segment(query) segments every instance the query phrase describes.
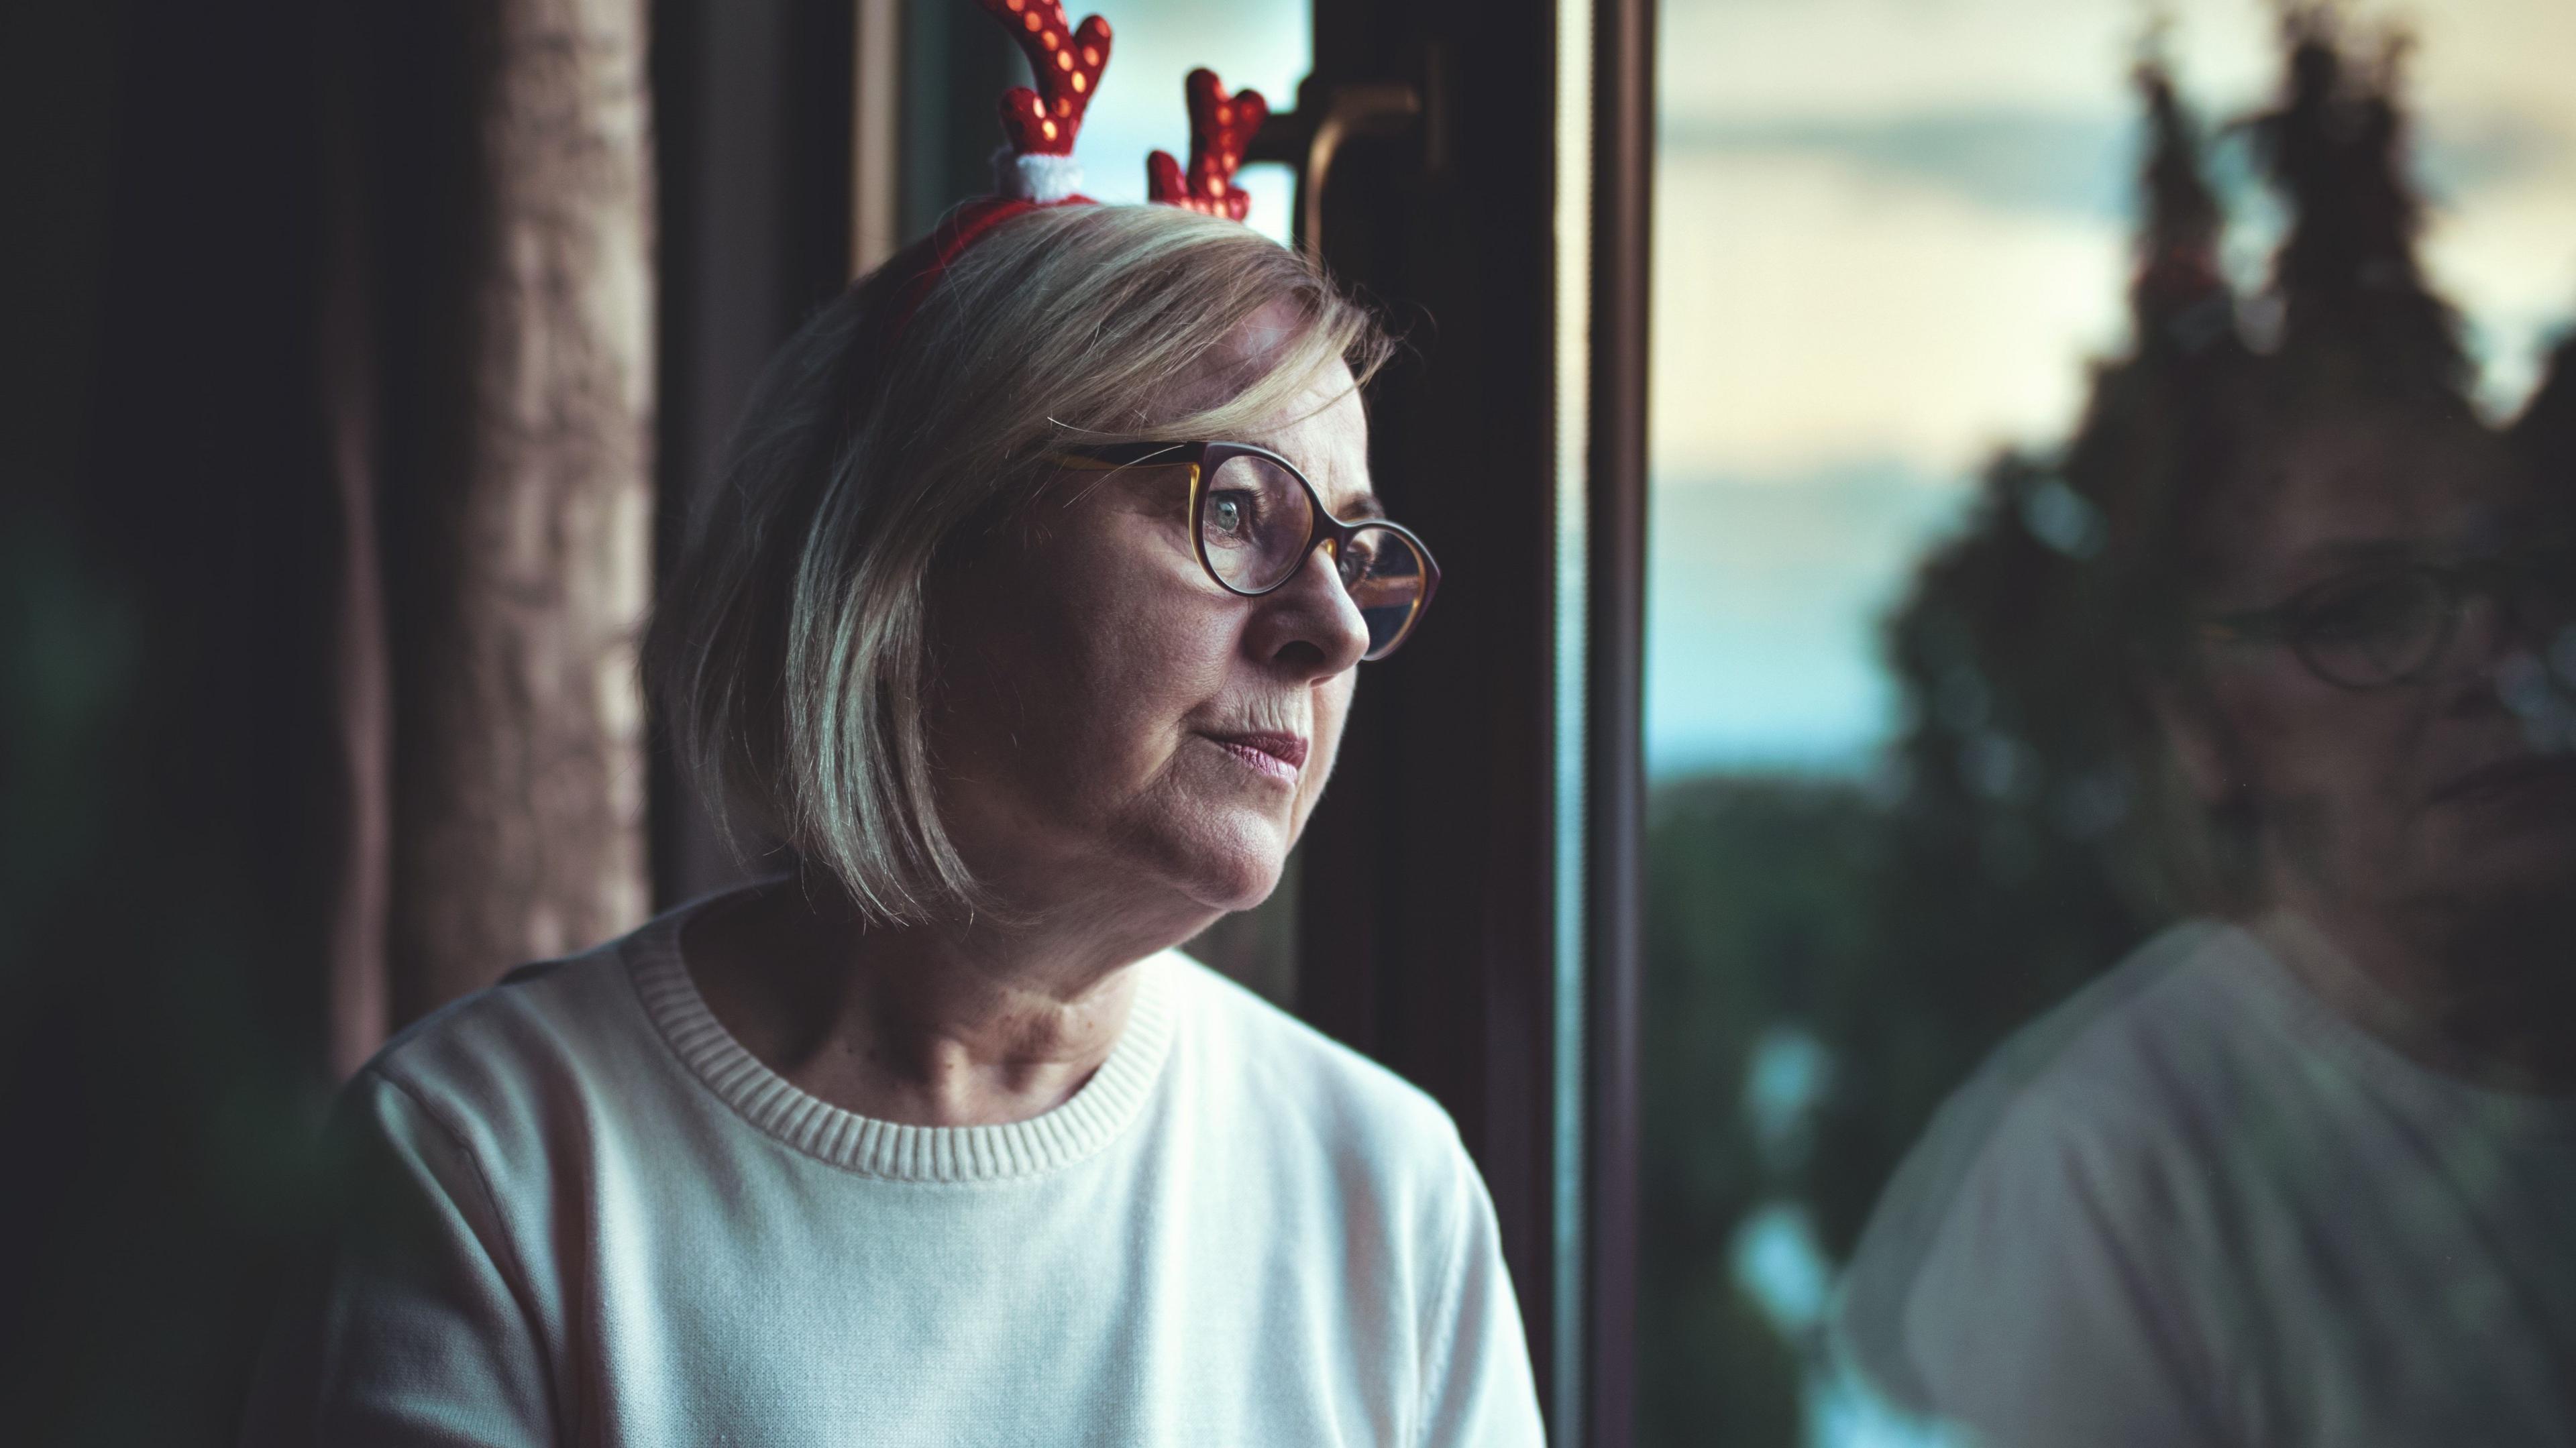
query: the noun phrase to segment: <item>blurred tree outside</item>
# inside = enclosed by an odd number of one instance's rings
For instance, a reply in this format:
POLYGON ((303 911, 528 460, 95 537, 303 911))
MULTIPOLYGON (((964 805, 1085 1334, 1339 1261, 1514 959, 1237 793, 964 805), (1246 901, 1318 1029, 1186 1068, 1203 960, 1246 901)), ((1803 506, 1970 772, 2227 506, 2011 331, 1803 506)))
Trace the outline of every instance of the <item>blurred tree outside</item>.
MULTIPOLYGON (((2249 357, 2292 360, 2321 387, 2415 388, 2466 402, 2471 371, 2454 312, 2428 287, 2415 252, 2423 205, 2408 172, 2398 36, 2366 43, 2328 6, 2285 9, 2280 102, 2219 138, 2245 146, 2290 218, 2263 291, 2239 301, 2219 267, 2226 212, 2208 180, 2210 142, 2153 53, 2136 70, 2143 143, 2126 350, 2094 365, 2084 410, 2061 447, 2003 452, 1984 467, 1960 528, 1921 559, 1881 641, 1906 703, 1906 727, 1871 780, 1717 775, 1662 783, 1649 810, 1641 1443, 1910 1442, 1908 1426, 1866 1422, 1827 1379, 1818 1337, 1835 1266, 1847 1257, 1884 1183, 1940 1102, 1998 1043, 2184 911, 2190 862, 2161 847, 2169 787, 2124 681, 2127 648, 2171 550, 2161 522, 2249 357)), ((2567 341, 2507 436, 2549 480, 2576 479, 2576 339, 2567 341)))

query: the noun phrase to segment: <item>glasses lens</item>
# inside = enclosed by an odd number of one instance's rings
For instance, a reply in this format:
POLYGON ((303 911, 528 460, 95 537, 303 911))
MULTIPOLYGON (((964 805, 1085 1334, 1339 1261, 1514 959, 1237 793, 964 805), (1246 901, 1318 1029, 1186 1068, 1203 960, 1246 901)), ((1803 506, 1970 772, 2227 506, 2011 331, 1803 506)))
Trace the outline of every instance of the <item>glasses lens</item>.
POLYGON ((1369 641, 1365 658, 1376 659, 1393 650, 1411 629, 1419 614, 1428 580, 1428 568, 1419 550, 1403 535, 1383 527, 1365 527, 1356 532, 1340 551, 1337 560, 1342 580, 1366 623, 1369 641))
POLYGON ((2442 644, 2448 604, 2441 585, 2426 571, 2406 570, 2359 577, 2327 587, 2304 608, 2297 627, 2297 645, 2312 667, 2333 682, 2362 687, 2399 682, 2428 667, 2442 644))
POLYGON ((1308 492, 1296 476, 1277 464, 1257 457, 1236 456, 1225 459, 1209 477, 1201 506, 1200 537, 1209 566, 1230 587, 1254 593, 1283 583, 1300 563, 1313 526, 1308 492))

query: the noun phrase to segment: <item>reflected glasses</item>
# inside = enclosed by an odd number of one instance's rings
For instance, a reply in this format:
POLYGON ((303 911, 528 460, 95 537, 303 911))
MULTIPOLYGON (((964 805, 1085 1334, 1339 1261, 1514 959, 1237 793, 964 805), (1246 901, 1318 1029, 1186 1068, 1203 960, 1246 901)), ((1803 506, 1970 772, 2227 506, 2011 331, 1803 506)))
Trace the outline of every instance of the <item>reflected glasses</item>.
POLYGON ((2418 683, 2440 663, 2470 602, 2484 597, 2497 601, 2506 627, 2517 627, 2545 648, 2576 622, 2576 544, 2556 542, 2494 558, 2447 564, 2409 564, 2362 570, 2308 587, 2276 607, 2225 615, 2203 622, 2200 636, 2214 643, 2281 642, 2318 678, 2342 688, 2361 690, 2418 683))
POLYGON ((1259 597, 1286 585, 1318 546, 1328 549, 1342 583, 1367 625, 1367 660, 1386 658, 1409 636, 1436 592, 1440 572, 1422 541, 1401 525, 1377 520, 1344 521, 1329 514, 1311 483, 1281 455, 1250 444, 1219 442, 1143 442, 1057 448, 1051 458, 1061 466, 1086 469, 1185 466, 1189 469, 1189 527, 1197 560, 1217 585, 1238 596, 1259 597))

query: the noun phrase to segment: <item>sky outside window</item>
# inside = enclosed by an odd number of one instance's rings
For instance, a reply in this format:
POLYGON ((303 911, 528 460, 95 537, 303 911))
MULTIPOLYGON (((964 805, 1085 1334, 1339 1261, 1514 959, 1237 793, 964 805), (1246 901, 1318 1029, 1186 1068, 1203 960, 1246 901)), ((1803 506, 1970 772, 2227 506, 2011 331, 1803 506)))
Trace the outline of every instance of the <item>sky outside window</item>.
MULTIPOLYGON (((1951 524, 1978 467, 2002 444, 2047 445, 2073 428, 2088 359, 2120 345, 2136 134, 2128 72, 2149 11, 2125 0, 1669 0, 1662 16, 1654 333, 1647 730, 1650 767, 1659 777, 1729 768, 1863 773, 1898 723, 1899 700, 1878 659, 1877 625, 1927 544, 1951 524)), ((2463 308, 2490 404, 2508 409, 2529 389, 2545 339, 2576 312, 2576 94, 2564 77, 2576 44, 2576 6, 2527 0, 2445 0, 2439 7, 2351 6, 2359 23, 2412 19, 2420 42, 2409 64, 2418 169, 2435 203, 2423 249, 2433 284, 2463 308)), ((2186 96, 2214 126, 2265 103, 2279 74, 2272 8, 2255 0, 2199 0, 2169 6, 2168 52, 2186 96)), ((2218 157, 2239 221, 2229 247, 2243 284, 2259 278, 2271 240, 2238 155, 2218 157)))
MULTIPOLYGON (((1188 0, 1095 0, 1067 7, 1076 17, 1097 13, 1112 27, 1112 57, 1076 142, 1086 194, 1105 202, 1140 203, 1146 199, 1146 155, 1160 148, 1187 165, 1189 132, 1182 82, 1198 66, 1215 70, 1229 93, 1248 88, 1259 91, 1275 113, 1294 109, 1297 85, 1311 69, 1311 6, 1304 0, 1265 0, 1220 4, 1192 3, 1188 0)), ((1292 177, 1283 165, 1251 165, 1241 169, 1236 182, 1252 197, 1247 223, 1278 241, 1287 242, 1292 224, 1292 177)))

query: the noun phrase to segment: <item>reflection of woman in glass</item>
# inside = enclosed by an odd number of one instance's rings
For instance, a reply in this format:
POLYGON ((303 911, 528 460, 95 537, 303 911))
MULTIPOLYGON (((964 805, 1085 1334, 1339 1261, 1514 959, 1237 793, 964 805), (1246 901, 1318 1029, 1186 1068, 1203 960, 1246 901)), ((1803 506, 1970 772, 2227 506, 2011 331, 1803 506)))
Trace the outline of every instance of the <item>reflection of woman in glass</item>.
POLYGON ((2222 469, 2183 491, 2166 608, 2140 618, 2142 686, 2203 827, 2197 851, 2234 896, 2229 918, 2181 925, 2010 1044, 1947 1107, 1888 1192, 1846 1282, 1840 1336, 1866 1378, 1887 1395, 2004 1444, 2569 1443, 2576 1433, 2576 821, 2576 764, 2562 728, 2570 684, 2547 660, 2576 658, 2576 552, 2533 481, 2464 407, 2431 400, 2325 401, 2252 387, 2257 397, 2222 469))
MULTIPOLYGON (((1395 650, 1428 605, 1437 575, 1423 546, 1378 510, 1358 389, 1385 348, 1372 323, 1300 257, 1201 207, 1067 205, 1041 191, 974 205, 810 322, 775 361, 652 627, 646 665, 709 792, 794 852, 794 876, 687 906, 583 957, 531 967, 403 1034, 349 1086, 337 1120, 355 1187, 316 1296, 273 1358, 251 1440, 348 1444, 724 1443, 1536 1444, 1531 1372, 1488 1198, 1452 1126, 1427 1097, 1172 950, 1218 917, 1264 899, 1329 775, 1361 662, 1395 650)), ((1075 82, 1097 78, 1106 30, 1062 34, 1060 7, 1009 0, 1075 82)), ((1018 169, 1063 191, 1066 155, 1031 151, 1018 169)))

